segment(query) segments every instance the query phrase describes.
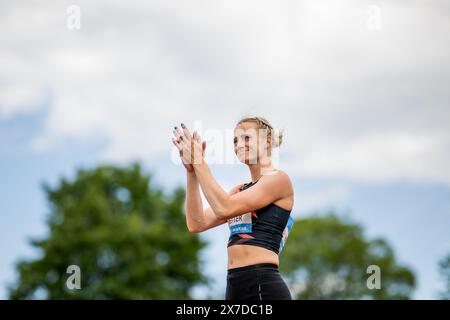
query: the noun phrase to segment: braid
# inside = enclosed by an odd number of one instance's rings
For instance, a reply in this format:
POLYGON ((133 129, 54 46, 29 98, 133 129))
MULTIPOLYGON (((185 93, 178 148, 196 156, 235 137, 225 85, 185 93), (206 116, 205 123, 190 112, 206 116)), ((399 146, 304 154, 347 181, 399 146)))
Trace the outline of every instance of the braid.
POLYGON ((244 122, 255 122, 257 125, 258 129, 265 129, 267 133, 267 136, 270 136, 273 143, 273 147, 278 147, 281 145, 283 136, 283 132, 277 129, 274 129, 267 119, 263 117, 253 116, 255 117, 245 117, 238 121, 237 125, 244 122))

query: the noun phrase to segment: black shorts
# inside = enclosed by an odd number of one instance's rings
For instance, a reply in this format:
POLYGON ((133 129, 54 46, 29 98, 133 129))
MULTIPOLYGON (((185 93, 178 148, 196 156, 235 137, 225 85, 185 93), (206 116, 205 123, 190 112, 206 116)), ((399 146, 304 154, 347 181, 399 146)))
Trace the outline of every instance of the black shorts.
POLYGON ((236 268, 228 269, 227 276, 227 284, 225 298, 227 300, 292 300, 290 292, 279 272, 277 264, 263 263, 236 268))

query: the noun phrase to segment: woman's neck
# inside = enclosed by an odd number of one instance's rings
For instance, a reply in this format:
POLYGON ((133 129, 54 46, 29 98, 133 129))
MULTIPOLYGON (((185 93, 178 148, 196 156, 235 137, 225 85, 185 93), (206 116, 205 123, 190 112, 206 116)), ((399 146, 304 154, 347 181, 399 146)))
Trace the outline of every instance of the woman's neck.
POLYGON ((274 169, 272 162, 270 162, 266 165, 262 166, 260 163, 248 165, 250 170, 252 181, 254 183, 258 180, 259 180, 261 176, 270 174, 277 170, 274 169))

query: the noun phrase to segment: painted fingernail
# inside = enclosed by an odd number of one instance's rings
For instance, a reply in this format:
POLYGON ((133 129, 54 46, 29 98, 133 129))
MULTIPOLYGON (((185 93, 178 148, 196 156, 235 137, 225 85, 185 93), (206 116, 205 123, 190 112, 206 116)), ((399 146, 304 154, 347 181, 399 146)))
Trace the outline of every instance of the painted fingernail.
POLYGON ((177 126, 175 126, 174 129, 177 129, 177 126))
POLYGON ((184 123, 181 123, 181 126, 184 127, 185 127, 184 123))

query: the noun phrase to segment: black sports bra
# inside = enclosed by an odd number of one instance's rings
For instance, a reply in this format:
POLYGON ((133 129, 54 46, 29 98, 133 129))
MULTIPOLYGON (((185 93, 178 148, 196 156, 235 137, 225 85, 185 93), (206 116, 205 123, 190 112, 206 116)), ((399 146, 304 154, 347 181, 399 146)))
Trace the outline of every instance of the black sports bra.
MULTIPOLYGON (((292 228, 294 221, 290 214, 290 212, 272 203, 264 207, 232 218, 228 220, 230 235, 227 247, 234 245, 252 245, 262 247, 273 251, 278 254, 281 252, 286 242, 288 235, 292 228)), ((258 182, 258 181, 244 184, 239 188, 239 192, 245 190, 258 182)))

